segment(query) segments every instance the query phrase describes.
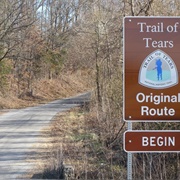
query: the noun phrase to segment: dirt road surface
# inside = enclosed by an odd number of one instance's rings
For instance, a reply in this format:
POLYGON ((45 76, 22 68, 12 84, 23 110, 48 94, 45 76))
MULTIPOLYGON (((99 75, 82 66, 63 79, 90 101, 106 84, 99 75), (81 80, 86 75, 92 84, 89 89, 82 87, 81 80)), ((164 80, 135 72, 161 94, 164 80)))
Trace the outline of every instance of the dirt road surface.
MULTIPOLYGON (((35 146, 36 143, 43 143, 43 138, 40 132, 44 128, 49 127, 50 122, 57 113, 66 111, 74 107, 81 105, 85 102, 88 102, 90 98, 90 93, 85 93, 75 97, 63 99, 64 100, 57 100, 49 103, 34 107, 31 107, 19 110, 11 110, 10 112, 2 114, 0 117, 0 179, 16 179, 20 178, 36 165, 33 162, 26 160, 30 157, 36 157, 37 152, 35 146)), ((41 150, 45 152, 46 152, 46 149, 41 150)))

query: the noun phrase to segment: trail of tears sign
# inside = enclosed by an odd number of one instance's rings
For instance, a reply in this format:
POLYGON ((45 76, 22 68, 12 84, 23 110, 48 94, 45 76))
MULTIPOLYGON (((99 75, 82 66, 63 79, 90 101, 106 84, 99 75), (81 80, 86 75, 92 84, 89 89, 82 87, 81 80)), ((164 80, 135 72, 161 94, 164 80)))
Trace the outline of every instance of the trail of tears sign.
POLYGON ((124 20, 124 87, 124 121, 130 121, 179 121, 180 119, 180 43, 180 17, 126 17, 124 20))
MULTIPOLYGON (((145 22, 138 22, 137 25, 139 25, 139 32, 144 33, 142 32, 161 33, 165 32, 172 33, 176 33, 178 32, 177 29, 179 25, 179 22, 175 22, 174 25, 166 25, 165 27, 164 22, 157 22, 157 23, 153 25, 149 25, 145 22)), ((157 48, 168 48, 166 47, 172 48, 174 47, 174 43, 173 40, 162 40, 158 41, 153 39, 150 37, 144 37, 143 39, 145 42, 145 47, 147 48, 151 47, 155 48, 159 47, 157 48)))

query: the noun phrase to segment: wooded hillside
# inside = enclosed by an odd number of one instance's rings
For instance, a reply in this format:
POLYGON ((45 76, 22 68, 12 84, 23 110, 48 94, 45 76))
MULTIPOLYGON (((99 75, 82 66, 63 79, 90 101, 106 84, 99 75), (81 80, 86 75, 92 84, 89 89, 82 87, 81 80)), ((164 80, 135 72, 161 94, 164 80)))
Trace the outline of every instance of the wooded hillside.
MULTIPOLYGON (((99 148, 98 151, 94 150, 94 157, 97 161, 107 165, 100 168, 102 173, 100 179, 118 179, 118 177, 125 177, 126 163, 126 154, 123 150, 122 145, 122 134, 127 126, 122 120, 122 81, 123 49, 123 17, 128 16, 180 16, 180 1, 176 0, 0 0, 0 97, 8 98, 9 94, 13 92, 17 98, 22 99, 26 97, 44 96, 37 93, 39 88, 38 84, 44 82, 44 87, 48 88, 48 84, 54 80, 54 87, 59 82, 63 81, 67 84, 72 83, 69 79, 76 75, 79 77, 74 81, 78 82, 86 76, 86 84, 80 86, 75 83, 74 88, 79 86, 78 92, 92 88, 94 89, 93 100, 90 109, 90 114, 87 119, 89 126, 96 135, 99 148)), ((180 158, 178 153, 170 154, 159 154, 152 155, 144 154, 135 154, 133 160, 133 179, 179 179, 180 158)), ((179 129, 179 125, 166 123, 154 123, 150 124, 138 123, 134 127, 134 129, 150 129, 153 127, 157 129, 162 129, 166 127, 170 129, 179 129)), ((57 95, 58 90, 54 93, 57 95)))

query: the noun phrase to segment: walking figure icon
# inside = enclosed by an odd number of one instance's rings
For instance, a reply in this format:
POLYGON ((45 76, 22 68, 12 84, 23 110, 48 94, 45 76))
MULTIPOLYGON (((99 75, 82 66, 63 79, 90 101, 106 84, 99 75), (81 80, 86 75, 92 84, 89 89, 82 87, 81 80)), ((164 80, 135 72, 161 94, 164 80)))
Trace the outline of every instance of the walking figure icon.
POLYGON ((157 67, 153 68, 157 70, 157 78, 158 82, 160 80, 162 80, 162 62, 159 58, 157 61, 156 59, 156 66, 157 67))
POLYGON ((161 89, 168 88, 174 86, 178 84, 178 76, 179 78, 178 71, 176 65, 171 57, 163 51, 161 50, 156 50, 150 54, 146 57, 142 63, 140 68, 139 73, 138 81, 140 85, 150 88, 155 89, 161 89))

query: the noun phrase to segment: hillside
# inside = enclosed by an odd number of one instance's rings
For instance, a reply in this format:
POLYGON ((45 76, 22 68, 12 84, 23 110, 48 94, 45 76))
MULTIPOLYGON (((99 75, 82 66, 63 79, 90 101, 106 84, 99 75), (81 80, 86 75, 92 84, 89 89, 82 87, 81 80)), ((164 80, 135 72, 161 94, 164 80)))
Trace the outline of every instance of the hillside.
MULTIPOLYGON (((16 83, 11 81, 11 83, 7 78, 7 82, 6 89, 1 92, 0 97, 0 108, 3 109, 8 109, 21 108, 29 106, 33 106, 38 104, 40 103, 44 103, 57 99, 69 97, 77 94, 85 92, 91 89, 89 82, 90 82, 89 78, 87 73, 82 73, 82 71, 76 71, 78 72, 62 74, 61 76, 55 79, 45 79, 35 80, 33 84, 33 93, 31 93, 27 91, 23 92, 18 96, 17 95, 17 87, 16 83)), ((21 92, 23 88, 24 87, 22 87, 21 92)))
MULTIPOLYGON (((172 22, 171 26, 167 26, 168 33, 162 28, 168 35, 168 38, 161 41, 162 35, 157 29, 161 27, 161 21, 154 21, 147 23, 141 21, 138 27, 134 20, 135 27, 128 29, 131 36, 129 36, 130 51, 126 51, 135 63, 137 70, 141 67, 140 61, 147 57, 157 48, 169 52, 168 48, 172 49, 171 43, 176 47, 175 53, 179 53, 179 43, 173 44, 174 40, 179 38, 180 27, 179 23, 180 11, 180 1, 176 0, 131 0, 129 1, 111 0, 20 0, 4 0, 0 2, 0 108, 2 112, 4 109, 19 108, 26 107, 48 102, 52 100, 70 96, 93 89, 92 100, 88 109, 81 109, 74 112, 76 118, 72 120, 70 116, 60 117, 57 121, 65 119, 62 125, 67 132, 73 135, 69 138, 65 138, 67 142, 62 142, 66 148, 71 147, 67 143, 72 140, 73 143, 79 143, 77 150, 83 157, 85 169, 81 167, 83 162, 76 159, 75 165, 84 179, 116 179, 119 177, 125 178, 127 169, 127 154, 123 148, 123 134, 126 130, 127 123, 123 121, 123 98, 124 48, 124 44, 127 40, 124 39, 124 17, 136 16, 153 17, 177 17, 177 22, 172 22), (131 32, 140 27, 140 33, 142 37, 131 32), (146 43, 146 48, 144 52, 141 48, 139 42, 146 43), (151 32, 157 35, 157 40, 154 35, 151 40, 150 36, 151 32), (131 42, 133 37, 141 38, 137 41, 131 42), (81 118, 83 125, 77 122, 79 117, 81 118), (145 51, 150 52, 145 56, 145 51), (93 165, 87 170, 88 165, 93 165), (142 32, 146 28, 147 33, 142 32), (167 41, 171 42, 169 47, 167 41), (135 47, 140 47, 137 49, 131 49, 135 47), (68 121, 70 126, 66 127, 68 121), (173 37, 174 32, 177 37, 173 37), (165 45, 161 45, 164 41, 165 45)), ((180 153, 154 153, 153 155, 149 153, 134 153, 133 160, 132 175, 134 179, 162 179, 166 180, 173 179, 180 179, 180 153)), ((179 123, 164 122, 145 123, 138 122, 133 124, 133 130, 144 130, 180 130, 179 123)), ((136 112, 132 97, 136 100, 135 93, 129 95, 129 103, 134 105, 130 108, 130 111, 136 112)), ((138 79, 137 72, 134 76, 135 71, 130 68, 131 77, 136 82, 138 79)), ((61 129, 57 129, 57 135, 66 135, 66 132, 61 133, 61 129)), ((130 78, 131 85, 129 91, 136 87, 130 78)), ((127 22, 132 25, 131 19, 127 22)), ((134 63, 128 62, 132 67, 134 63)), ((148 70, 153 68, 150 65, 148 70)), ((128 114, 129 118, 133 117, 128 114)), ((159 91, 159 95, 163 92, 159 91)))

